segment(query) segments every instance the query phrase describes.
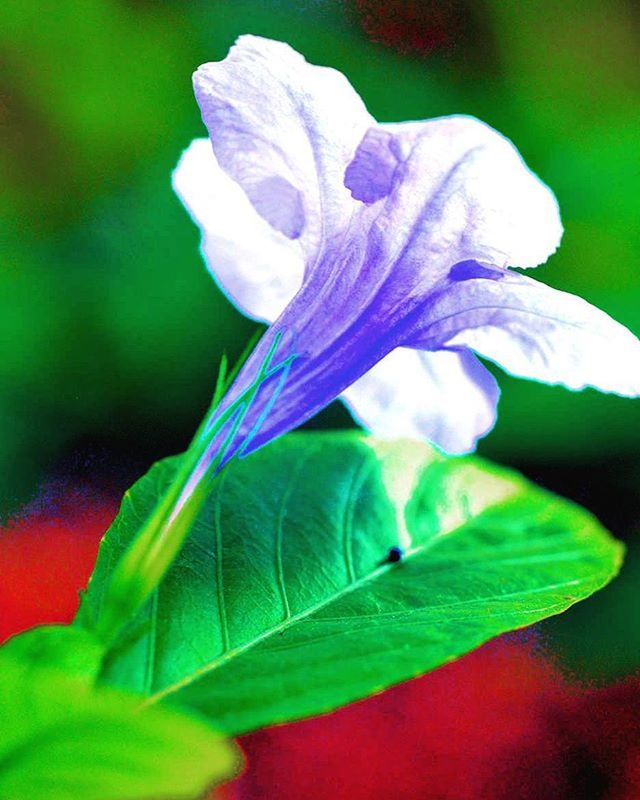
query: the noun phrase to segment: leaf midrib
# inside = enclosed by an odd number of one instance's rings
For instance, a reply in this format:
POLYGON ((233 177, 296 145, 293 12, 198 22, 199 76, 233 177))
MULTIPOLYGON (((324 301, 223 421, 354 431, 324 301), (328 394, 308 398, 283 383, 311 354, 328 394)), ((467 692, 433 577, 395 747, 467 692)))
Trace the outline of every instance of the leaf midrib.
MULTIPOLYGON (((160 701, 169 696, 194 683, 207 674, 216 670, 228 662, 269 639, 311 616, 327 606, 339 600, 397 567, 397 564, 385 564, 357 579, 329 597, 284 620, 277 625, 269 628, 258 636, 242 644, 223 653, 215 659, 202 666, 184 678, 149 696, 142 705, 150 705, 160 701)), ((428 551, 442 538, 454 535, 469 523, 468 517, 454 528, 434 535, 429 541, 406 552, 402 560, 404 562, 428 551)), ((496 509, 514 502, 522 492, 522 486, 513 486, 513 493, 484 508, 473 521, 490 509, 496 509)))

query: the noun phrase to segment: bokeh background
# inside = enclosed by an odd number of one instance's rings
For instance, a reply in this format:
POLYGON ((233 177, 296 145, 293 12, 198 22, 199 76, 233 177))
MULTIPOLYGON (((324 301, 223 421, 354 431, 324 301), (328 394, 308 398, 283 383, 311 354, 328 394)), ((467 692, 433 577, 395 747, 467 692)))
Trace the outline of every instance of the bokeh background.
MULTIPOLYGON (((232 308, 205 271, 198 250, 198 233, 170 188, 170 174, 183 147, 204 132, 190 86, 190 74, 199 63, 222 58, 237 35, 250 32, 288 41, 312 61, 344 70, 377 119, 391 121, 463 113, 479 116, 515 141, 530 166, 557 192, 567 232, 561 249, 535 277, 585 297, 640 334, 640 6, 632 0, 347 0, 5 0, 0 5, 0 517, 7 518, 57 480, 116 496, 157 459, 184 449, 207 406, 222 352, 237 357, 255 326, 232 308)), ((540 483, 587 506, 630 547, 622 576, 603 592, 562 617, 539 626, 539 635, 562 668, 583 684, 613 683, 636 673, 640 664, 640 402, 517 381, 502 375, 499 425, 481 445, 482 454, 520 469, 540 483)), ((348 415, 338 403, 311 424, 326 427, 351 425, 348 415)))

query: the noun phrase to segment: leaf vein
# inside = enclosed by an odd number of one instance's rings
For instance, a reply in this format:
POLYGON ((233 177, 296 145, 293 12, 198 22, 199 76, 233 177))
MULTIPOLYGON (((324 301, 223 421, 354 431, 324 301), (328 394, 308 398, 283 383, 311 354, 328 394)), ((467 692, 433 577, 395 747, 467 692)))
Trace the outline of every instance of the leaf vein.
POLYGON ((226 476, 224 472, 218 477, 218 489, 215 497, 213 518, 214 522, 215 549, 216 571, 216 591, 220 628, 222 652, 222 656, 230 650, 230 643, 229 628, 224 589, 223 566, 223 534, 221 522, 221 503, 222 491, 226 476))
MULTIPOLYGON (((159 701, 194 683, 207 674, 216 670, 232 659, 279 633, 296 623, 307 618, 323 608, 333 603, 390 570, 397 567, 392 564, 383 564, 369 573, 357 579, 332 595, 292 616, 287 620, 266 630, 252 639, 232 649, 229 649, 207 664, 202 666, 189 675, 157 692, 145 701, 145 706, 159 701)), ((438 535, 428 541, 411 549, 405 556, 404 561, 413 558, 419 553, 423 553, 435 546, 445 535, 438 535)), ((509 504, 515 497, 511 495, 501 499, 496 505, 509 504)), ((446 533, 447 537, 451 536, 458 528, 446 533)))

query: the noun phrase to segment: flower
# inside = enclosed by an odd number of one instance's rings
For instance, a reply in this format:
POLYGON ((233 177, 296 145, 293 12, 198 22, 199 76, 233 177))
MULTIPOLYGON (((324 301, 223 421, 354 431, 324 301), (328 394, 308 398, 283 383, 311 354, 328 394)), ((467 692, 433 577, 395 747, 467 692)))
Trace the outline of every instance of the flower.
POLYGON ((555 290, 508 268, 535 268, 556 250, 563 232, 554 194, 526 166, 511 141, 472 117, 459 116, 395 124, 377 124, 342 73, 309 64, 287 44, 243 35, 223 61, 202 65, 194 75, 195 94, 211 139, 196 139, 182 156, 173 176, 175 189, 201 229, 203 256, 220 286, 244 313, 272 324, 222 403, 227 407, 250 388, 268 353, 287 362, 287 376, 276 402, 275 376, 260 387, 253 407, 238 426, 246 453, 298 425, 340 395, 360 422, 377 435, 423 437, 451 453, 467 452, 494 426, 499 389, 478 354, 517 376, 579 390, 587 386, 630 397, 640 395, 640 342, 631 332, 581 298, 555 290))

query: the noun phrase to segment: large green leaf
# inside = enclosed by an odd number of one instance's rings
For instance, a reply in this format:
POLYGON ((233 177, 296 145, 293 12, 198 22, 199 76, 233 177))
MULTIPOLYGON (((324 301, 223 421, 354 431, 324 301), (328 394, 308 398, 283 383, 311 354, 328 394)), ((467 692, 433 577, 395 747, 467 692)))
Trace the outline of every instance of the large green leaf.
POLYGON ((169 707, 156 707, 140 710, 140 699, 106 688, 95 690, 86 682, 70 676, 61 670, 43 668, 4 649, 0 653, 0 797, 12 800, 142 800, 150 798, 198 798, 212 782, 230 778, 236 770, 239 760, 235 748, 216 733, 203 721, 169 707))
MULTIPOLYGON (((446 459, 420 443, 377 443, 356 434, 293 434, 224 470, 180 557, 139 618, 131 625, 106 664, 102 679, 146 693, 154 700, 165 698, 188 704, 207 714, 223 730, 236 734, 262 726, 324 712, 435 668, 499 634, 560 612, 607 583, 620 567, 621 548, 587 512, 528 483, 522 477, 474 458, 446 459), (399 545, 405 554, 397 564, 388 562, 389 550, 399 545)), ((175 471, 176 459, 158 464, 126 495, 120 515, 105 538, 80 616, 86 625, 99 614, 106 579, 121 551, 175 471)))

